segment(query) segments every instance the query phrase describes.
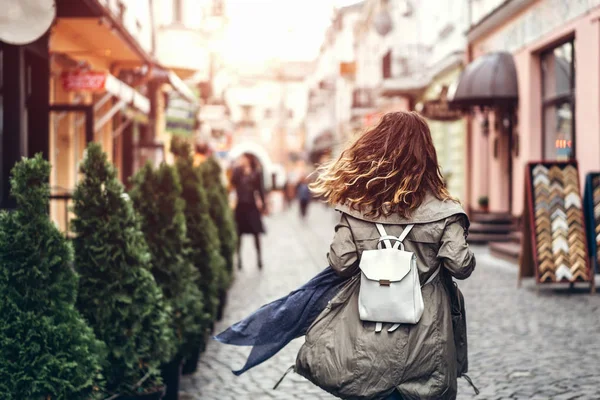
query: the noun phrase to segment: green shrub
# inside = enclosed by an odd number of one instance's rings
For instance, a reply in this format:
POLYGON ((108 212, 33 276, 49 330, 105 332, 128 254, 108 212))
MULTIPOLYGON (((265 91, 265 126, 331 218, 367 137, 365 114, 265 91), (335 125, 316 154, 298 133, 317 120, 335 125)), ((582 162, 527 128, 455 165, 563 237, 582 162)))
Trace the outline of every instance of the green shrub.
POLYGON ((97 143, 90 145, 80 171, 85 175, 78 185, 73 198, 75 217, 73 225, 76 267, 81 275, 78 307, 100 338, 107 344, 109 364, 104 372, 108 391, 130 394, 151 391, 161 384, 159 367, 161 363, 169 361, 174 353, 174 339, 169 324, 168 309, 150 270, 150 253, 140 228, 139 218, 116 176, 116 172, 97 143))
POLYGON ((218 228, 219 236, 221 247, 221 254, 225 260, 226 264, 227 278, 225 283, 228 287, 233 277, 234 263, 234 258, 237 247, 238 237, 232 210, 229 205, 227 192, 223 184, 221 177, 221 168, 218 162, 213 157, 209 157, 206 161, 201 164, 200 169, 206 189, 210 215, 213 221, 218 228))
POLYGON ((221 255, 218 229, 211 218, 206 194, 201 175, 198 168, 194 167, 190 144, 174 139, 170 148, 177 157, 176 166, 182 185, 182 197, 185 202, 184 212, 187 226, 187 233, 191 248, 189 260, 199 269, 201 277, 200 287, 204 295, 205 303, 205 311, 209 314, 211 322, 215 319, 219 301, 219 289, 224 286, 227 279, 225 261, 221 255))
POLYGON ((181 197, 182 187, 175 167, 163 163, 156 172, 149 163, 133 177, 133 187, 130 194, 134 204, 142 219, 142 228, 152 255, 152 272, 166 299, 170 306, 172 314, 172 327, 177 340, 179 355, 184 356, 189 355, 202 340, 204 326, 209 324, 209 316, 205 313, 203 295, 199 287, 200 276, 198 271, 190 261, 190 246, 186 234, 186 223, 183 211, 185 204, 181 197))
POLYGON ((59 400, 73 400, 97 398, 100 394, 96 385, 100 380, 101 365, 104 349, 102 344, 75 308, 78 278, 72 267, 73 255, 71 246, 50 220, 48 214, 50 164, 38 155, 32 159, 26 159, 16 164, 12 172, 11 193, 16 198, 18 209, 13 212, 2 211, 0 218, 0 390, 2 400, 48 399, 59 400))

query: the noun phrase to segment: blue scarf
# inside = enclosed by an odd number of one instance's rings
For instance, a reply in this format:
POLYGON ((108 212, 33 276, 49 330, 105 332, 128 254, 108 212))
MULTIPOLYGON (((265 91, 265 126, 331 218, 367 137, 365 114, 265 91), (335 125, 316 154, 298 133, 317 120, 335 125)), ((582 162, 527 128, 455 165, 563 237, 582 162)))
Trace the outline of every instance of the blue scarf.
POLYGON ((238 376, 272 357, 294 339, 305 335, 312 323, 338 291, 348 278, 341 278, 331 267, 327 267, 303 286, 284 297, 263 306, 258 310, 246 318, 236 323, 213 338, 221 343, 240 346, 249 346, 253 347, 243 368, 232 372, 238 376))

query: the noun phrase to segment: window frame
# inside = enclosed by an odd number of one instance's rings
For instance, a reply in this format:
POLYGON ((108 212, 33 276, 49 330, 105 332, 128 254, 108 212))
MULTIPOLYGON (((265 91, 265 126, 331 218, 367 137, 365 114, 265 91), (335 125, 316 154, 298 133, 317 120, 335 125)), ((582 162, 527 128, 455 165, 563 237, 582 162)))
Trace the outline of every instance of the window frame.
POLYGON ((547 158, 550 156, 546 152, 547 137, 546 132, 546 111, 551 107, 556 107, 563 103, 569 103, 572 115, 571 133, 572 141, 572 151, 567 161, 571 161, 576 160, 577 155, 576 106, 575 80, 576 68, 576 51, 575 47, 576 39, 573 35, 557 43, 539 53, 541 86, 541 118, 542 134, 541 142, 542 158, 545 160, 559 161, 554 155, 553 159, 547 158), (571 44, 572 58, 570 65, 570 89, 568 94, 559 94, 546 98, 545 93, 545 82, 546 74, 544 68, 544 57, 549 54, 553 54, 554 50, 566 44, 571 44))

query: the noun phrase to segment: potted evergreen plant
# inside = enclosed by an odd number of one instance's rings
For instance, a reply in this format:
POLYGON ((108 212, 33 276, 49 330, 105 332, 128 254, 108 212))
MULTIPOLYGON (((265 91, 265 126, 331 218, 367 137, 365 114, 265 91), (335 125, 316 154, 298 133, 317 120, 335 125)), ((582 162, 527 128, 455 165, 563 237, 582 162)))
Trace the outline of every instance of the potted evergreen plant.
POLYGON ((96 333, 107 345, 109 362, 104 371, 107 388, 111 393, 121 393, 120 399, 161 399, 164 391, 159 369, 161 364, 172 359, 175 350, 173 333, 169 325, 169 310, 150 270, 150 253, 141 230, 139 218, 118 179, 114 168, 108 161, 99 144, 92 143, 88 148, 80 170, 84 176, 77 186, 73 199, 75 216, 72 225, 76 267, 81 276, 77 305, 96 333))
POLYGON ((226 277, 220 290, 219 297, 219 307, 217 311, 217 320, 221 319, 226 300, 227 290, 233 280, 234 262, 234 258, 237 247, 238 237, 232 210, 229 206, 227 192, 223 184, 221 177, 222 171, 220 165, 213 157, 209 157, 200 165, 200 169, 206 190, 210 215, 218 230, 221 247, 220 251, 226 263, 226 277))
POLYGON ((204 349, 209 334, 212 329, 212 324, 216 317, 219 301, 219 288, 223 287, 226 277, 226 263, 220 252, 221 248, 218 229, 210 216, 209 206, 205 189, 200 171, 195 167, 189 143, 174 138, 171 144, 171 151, 176 155, 176 166, 182 185, 182 198, 185 203, 184 212, 187 228, 187 234, 190 244, 189 260, 196 266, 200 273, 200 288, 204 296, 205 311, 210 319, 210 323, 205 326, 204 340, 200 343, 199 352, 204 349))
POLYGON ((133 202, 142 219, 142 228, 152 255, 152 272, 170 307, 172 320, 171 324, 176 340, 177 352, 172 362, 163 368, 163 378, 171 377, 171 381, 167 382, 167 393, 164 400, 177 399, 179 373, 183 359, 193 359, 202 339, 203 328, 209 324, 209 317, 204 309, 203 295, 199 287, 200 276, 198 271, 190 261, 189 254, 191 250, 186 233, 186 223, 183 211, 185 205, 181 195, 182 189, 176 169, 164 163, 155 171, 149 162, 132 179, 133 186, 130 194, 133 202))
POLYGON ((480 208, 483 212, 488 212, 489 210, 489 198, 486 196, 480 196, 478 200, 478 204, 480 208))
POLYGON ((101 379, 101 366, 104 354, 104 345, 96 339, 93 331, 75 308, 78 278, 72 267, 73 257, 72 247, 51 221, 48 214, 50 164, 39 155, 31 159, 25 159, 16 164, 12 171, 11 194, 16 198, 17 209, 11 212, 5 211, 0 212, 0 316, 0 391, 2 400, 46 399, 59 400, 86 400, 106 397, 98 385, 101 379))

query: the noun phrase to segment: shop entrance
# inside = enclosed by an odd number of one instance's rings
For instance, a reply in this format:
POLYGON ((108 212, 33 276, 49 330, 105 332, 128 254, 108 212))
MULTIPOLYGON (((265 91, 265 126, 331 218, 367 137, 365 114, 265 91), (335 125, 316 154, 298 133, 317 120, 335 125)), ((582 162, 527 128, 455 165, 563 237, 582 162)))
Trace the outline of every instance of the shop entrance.
POLYGON ((500 200, 498 205, 505 211, 512 215, 513 207, 513 164, 514 160, 516 121, 515 112, 512 108, 496 110, 496 114, 497 124, 496 122, 497 131, 495 135, 493 147, 493 156, 497 161, 497 171, 494 178, 499 178, 495 183, 495 179, 491 179, 490 184, 497 187, 498 192, 496 197, 500 200))

